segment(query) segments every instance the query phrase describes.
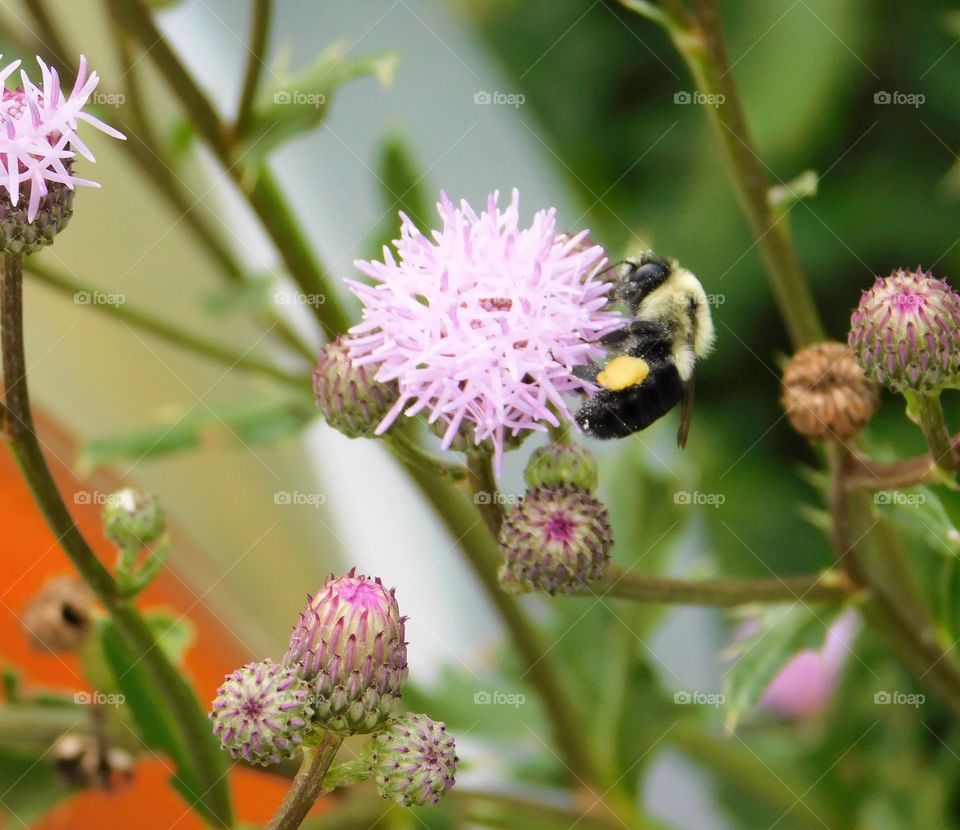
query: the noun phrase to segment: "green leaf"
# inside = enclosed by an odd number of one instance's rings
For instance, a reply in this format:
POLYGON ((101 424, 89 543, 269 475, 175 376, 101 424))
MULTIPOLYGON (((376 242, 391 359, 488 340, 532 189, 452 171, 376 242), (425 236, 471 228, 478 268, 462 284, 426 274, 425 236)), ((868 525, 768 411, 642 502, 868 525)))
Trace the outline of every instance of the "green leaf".
POLYGON ((326 116, 335 93, 348 81, 372 75, 384 86, 392 84, 397 58, 389 52, 355 59, 344 58, 344 45, 337 44, 321 53, 311 65, 297 74, 282 79, 266 88, 258 98, 238 156, 247 160, 253 169, 257 169, 271 151, 321 124, 326 116))
POLYGON ((317 414, 305 390, 304 396, 278 398, 214 406, 197 405, 178 419, 128 434, 92 440, 87 443, 78 462, 78 468, 85 472, 96 467, 123 459, 141 459, 153 458, 188 449, 196 448, 212 440, 223 440, 243 444, 272 443, 299 433, 317 414))
POLYGON ((725 724, 728 730, 733 731, 741 717, 755 706, 765 690, 779 672, 798 651, 808 648, 821 648, 829 627, 843 609, 812 607, 801 602, 791 605, 770 607, 761 612, 759 629, 754 635, 740 642, 735 655, 735 661, 724 674, 725 724))
POLYGON ((182 666, 185 653, 194 644, 196 637, 195 628, 189 620, 182 616, 178 616, 168 610, 152 609, 145 614, 146 620, 161 647, 175 666, 182 666))
MULTIPOLYGON (((15 818, 11 823, 4 822, 4 826, 30 826, 59 802, 71 796, 74 790, 66 784, 49 758, 40 753, 32 754, 15 752, 5 748, 0 756, 0 793, 4 793, 0 806, 0 816, 6 813, 15 818)), ((48 754, 48 748, 43 751, 48 754)))
POLYGON ((907 491, 879 491, 873 495, 878 516, 895 524, 906 534, 938 553, 952 558, 960 554, 960 533, 949 516, 939 496, 931 487, 917 487, 907 491))

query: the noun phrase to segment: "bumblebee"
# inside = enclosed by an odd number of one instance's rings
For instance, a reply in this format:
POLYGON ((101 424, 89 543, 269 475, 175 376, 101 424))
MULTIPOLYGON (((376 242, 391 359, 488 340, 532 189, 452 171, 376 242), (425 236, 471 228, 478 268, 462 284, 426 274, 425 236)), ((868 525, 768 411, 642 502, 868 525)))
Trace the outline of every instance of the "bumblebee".
POLYGON ((626 437, 649 426, 681 403, 681 421, 678 433, 678 446, 685 447, 691 421, 694 396, 694 370, 697 359, 708 356, 714 343, 715 333, 706 295, 698 279, 674 260, 661 258, 649 251, 639 257, 626 260, 617 276, 612 298, 626 306, 632 319, 627 325, 608 334, 599 341, 611 354, 602 365, 593 364, 577 372, 578 376, 599 386, 599 390, 584 401, 577 412, 576 420, 586 433, 600 439, 626 437))

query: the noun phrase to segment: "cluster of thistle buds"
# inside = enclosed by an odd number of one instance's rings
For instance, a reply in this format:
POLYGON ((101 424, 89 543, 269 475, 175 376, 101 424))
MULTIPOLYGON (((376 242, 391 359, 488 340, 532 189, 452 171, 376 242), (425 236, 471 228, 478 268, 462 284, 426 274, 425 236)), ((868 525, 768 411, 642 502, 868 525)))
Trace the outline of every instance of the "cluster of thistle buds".
POLYGON ((281 664, 266 660, 245 665, 227 677, 212 705, 213 731, 235 759, 266 766, 293 757, 300 747, 316 745, 328 731, 339 736, 372 735, 364 755, 364 777, 373 778, 381 795, 407 806, 433 804, 453 785, 457 760, 454 741, 444 726, 424 714, 397 714, 408 672, 404 622, 393 590, 386 589, 379 580, 351 571, 343 577, 330 577, 301 613, 281 664))
POLYGON ((498 540, 505 560, 499 571, 500 584, 506 590, 519 593, 537 589, 552 594, 573 592, 587 588, 591 582, 601 577, 610 558, 612 536, 607 510, 594 494, 598 481, 597 463, 588 450, 575 443, 552 443, 533 452, 524 471, 528 488, 523 498, 505 512, 498 540))

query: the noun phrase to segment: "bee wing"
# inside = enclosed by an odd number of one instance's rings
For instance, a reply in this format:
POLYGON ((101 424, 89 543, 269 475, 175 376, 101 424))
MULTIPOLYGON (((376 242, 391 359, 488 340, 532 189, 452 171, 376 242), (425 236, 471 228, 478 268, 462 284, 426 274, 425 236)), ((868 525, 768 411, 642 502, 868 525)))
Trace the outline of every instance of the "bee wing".
POLYGON ((681 449, 685 447, 692 418, 695 393, 694 375, 692 375, 683 385, 681 401, 681 421, 678 433, 678 445, 681 449))

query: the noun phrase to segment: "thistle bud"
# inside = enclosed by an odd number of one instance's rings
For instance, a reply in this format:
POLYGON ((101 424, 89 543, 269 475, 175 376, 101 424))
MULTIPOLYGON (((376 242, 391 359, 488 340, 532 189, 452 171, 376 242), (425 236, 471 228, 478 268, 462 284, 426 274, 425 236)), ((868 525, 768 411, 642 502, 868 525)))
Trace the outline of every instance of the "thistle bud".
POLYGON ((92 629, 94 602, 92 594, 80 580, 65 575, 48 581, 26 606, 21 617, 22 626, 38 649, 55 652, 75 650, 86 638, 92 629))
POLYGON ((872 382, 868 381, 850 349, 841 343, 823 342, 802 349, 793 356, 784 371, 782 405, 793 428, 803 436, 820 439, 831 436, 844 441, 853 436, 870 421, 879 403, 878 389, 872 382))
POLYGON ((95 736, 68 733, 61 736, 51 749, 51 756, 59 774, 68 785, 83 788, 94 787, 107 792, 113 792, 133 779, 134 758, 125 748, 106 745, 95 736))
POLYGON ((569 484, 589 492, 595 491, 598 481, 598 467, 594 457, 590 451, 578 444, 570 443, 552 443, 534 451, 531 455, 524 473, 524 479, 529 489, 569 484))
POLYGON ((499 573, 501 586, 516 593, 538 588, 550 594, 571 592, 602 576, 612 544, 612 535, 607 512, 602 503, 585 490, 568 484, 551 487, 541 487, 528 491, 523 501, 508 511, 504 517, 498 542, 506 560, 499 573))
POLYGON ((28 218, 28 202, 21 199, 15 207, 6 191, 0 192, 0 252, 14 254, 31 254, 52 243, 56 235, 66 227, 72 215, 75 190, 61 183, 54 182, 47 184, 47 192, 39 201, 36 215, 31 222, 28 218))
POLYGON ((404 624, 393 590, 387 590, 379 580, 358 575, 352 569, 345 577, 331 577, 316 596, 311 598, 292 634, 284 664, 298 667, 299 674, 310 683, 315 696, 315 720, 325 728, 343 734, 373 732, 393 714, 407 676, 407 666, 404 624))
POLYGON ((309 729, 312 712, 307 684, 300 679, 294 669, 266 660, 259 663, 250 663, 228 675, 217 693, 210 716, 214 723, 213 732, 220 737, 222 748, 229 751, 232 757, 265 766, 291 757, 309 729))
POLYGON ((960 376, 960 296, 945 282, 919 270, 913 272, 898 270, 887 278, 878 278, 871 289, 863 293, 858 307, 852 314, 848 341, 867 377, 900 392, 908 390, 931 391, 956 382, 960 376))
POLYGON ((457 761, 455 741, 447 732, 444 724, 433 720, 425 714, 406 714, 390 722, 387 727, 372 738, 367 749, 370 766, 379 794, 383 797, 405 806, 435 805, 444 794, 454 785, 457 761))
POLYGON ((313 385, 316 401, 325 419, 330 425, 351 438, 373 436, 378 425, 386 415, 398 396, 395 384, 385 384, 374 380, 377 366, 356 366, 349 355, 349 350, 341 337, 326 346, 319 359, 313 375, 313 385))
POLYGON ((141 548, 149 545, 160 537, 166 529, 166 518, 157 498, 149 494, 144 494, 130 488, 126 488, 110 495, 101 514, 107 536, 116 545, 121 548, 141 548))

